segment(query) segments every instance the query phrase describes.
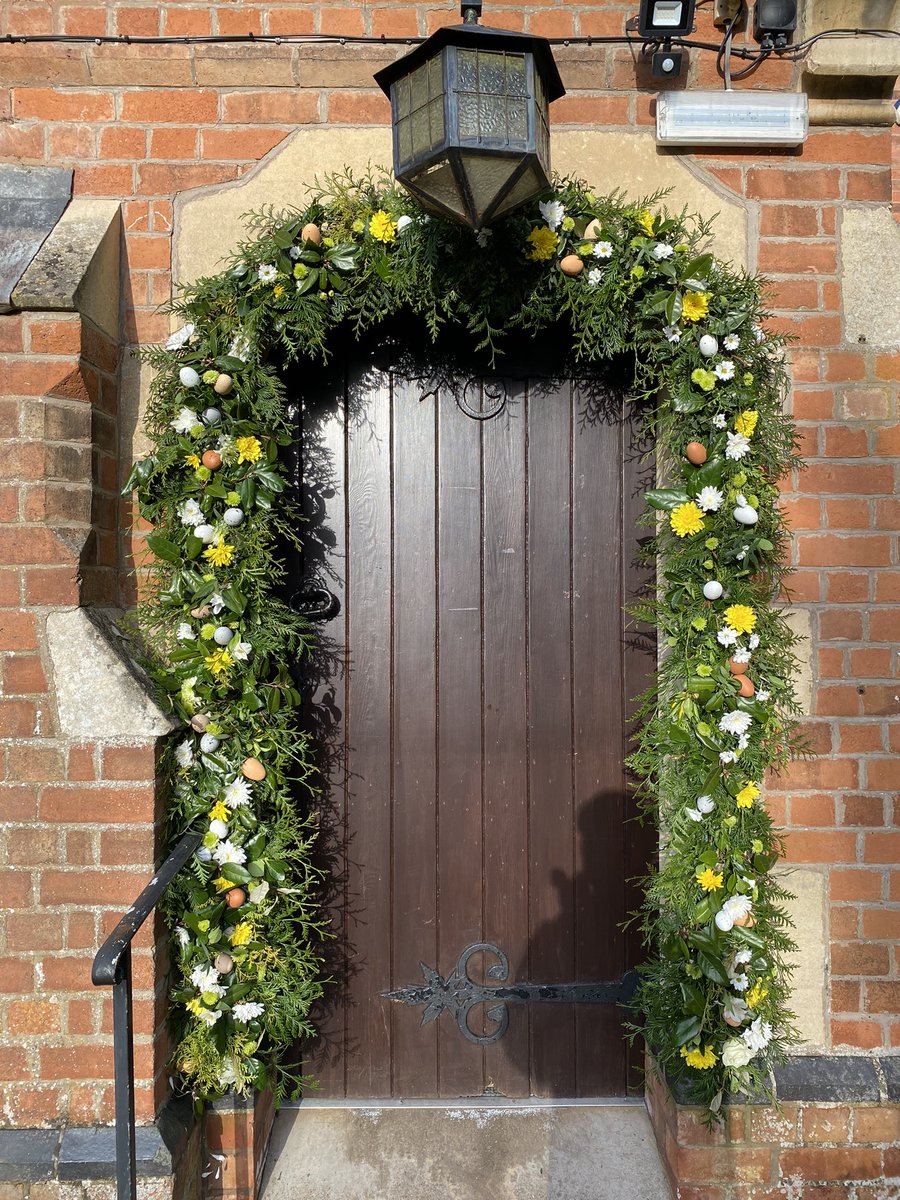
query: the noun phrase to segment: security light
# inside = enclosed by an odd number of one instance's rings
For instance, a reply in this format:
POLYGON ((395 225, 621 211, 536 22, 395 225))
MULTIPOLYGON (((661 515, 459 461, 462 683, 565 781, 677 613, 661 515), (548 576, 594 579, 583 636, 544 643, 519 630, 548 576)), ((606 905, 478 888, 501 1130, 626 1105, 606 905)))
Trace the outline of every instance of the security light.
POLYGON ((668 39, 686 36, 693 30, 695 0, 641 0, 638 18, 638 32, 641 37, 650 40, 668 39))

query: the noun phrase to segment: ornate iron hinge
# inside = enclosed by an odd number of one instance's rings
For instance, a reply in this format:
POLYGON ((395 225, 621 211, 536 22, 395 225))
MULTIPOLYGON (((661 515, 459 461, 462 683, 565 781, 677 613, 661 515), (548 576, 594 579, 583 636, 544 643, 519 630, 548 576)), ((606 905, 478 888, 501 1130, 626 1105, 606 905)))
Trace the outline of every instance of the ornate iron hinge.
POLYGON ((509 976, 509 962, 506 954, 494 944, 482 942, 470 945, 460 954, 456 967, 446 980, 433 968, 420 963, 425 983, 382 993, 385 998, 408 1005, 425 1005, 422 1026, 436 1019, 446 1010, 454 1018, 462 1035, 475 1044, 488 1045, 498 1041, 505 1033, 509 1024, 508 1003, 567 1003, 613 1005, 626 1004, 634 995, 637 985, 637 973, 631 969, 618 981, 594 983, 540 984, 523 983, 503 987, 509 976), (477 953, 493 955, 499 960, 486 971, 487 977, 502 986, 488 986, 471 979, 468 973, 469 960, 477 953), (469 1013, 480 1004, 487 1005, 486 1017, 498 1026, 490 1033, 475 1033, 469 1025, 469 1013))

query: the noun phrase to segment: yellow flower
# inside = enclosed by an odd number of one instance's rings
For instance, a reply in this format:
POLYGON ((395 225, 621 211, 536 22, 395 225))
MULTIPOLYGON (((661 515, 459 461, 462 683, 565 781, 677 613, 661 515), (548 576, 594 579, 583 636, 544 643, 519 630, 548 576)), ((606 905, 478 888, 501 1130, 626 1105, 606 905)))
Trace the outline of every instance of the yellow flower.
POLYGON ((698 1048, 687 1049, 684 1045, 680 1050, 681 1055, 685 1060, 688 1066, 701 1070, 707 1069, 715 1065, 717 1060, 717 1056, 711 1046, 707 1046, 702 1050, 698 1048))
POLYGON ((372 216, 369 222, 369 232, 374 239, 386 244, 394 240, 397 232, 397 224, 385 210, 378 210, 372 216))
POLYGON ((186 1002, 186 1006, 189 1011, 196 1015, 198 1015, 204 1011, 204 1007, 199 998, 195 997, 186 1002))
POLYGON ((701 871, 698 869, 696 876, 697 881, 701 888, 707 892, 710 892, 721 889, 723 882, 723 875, 715 873, 711 868, 707 867, 701 871))
POLYGON ((262 447, 260 441, 254 436, 236 437, 235 444, 238 454, 238 462, 254 462, 259 459, 262 453, 262 447))
POLYGON ((529 254, 529 259, 533 261, 546 261, 554 256, 558 243, 558 235, 546 225, 531 230, 527 238, 532 247, 529 254))
POLYGON ((768 995, 768 989, 762 986, 762 982, 756 982, 747 994, 746 999, 746 1003, 751 1009, 755 1009, 768 995))
POLYGON ((230 814, 228 808, 222 800, 218 800, 208 812, 210 820, 218 819, 227 823, 230 814))
POLYGON ((235 928, 229 939, 232 946, 241 946, 247 944, 251 939, 253 931, 251 923, 247 921, 241 921, 235 928))
POLYGON ((203 553, 203 557, 209 560, 215 567, 226 566, 230 564, 234 553, 234 547, 223 542, 218 543, 220 544, 208 547, 203 553))
POLYGON ((736 803, 739 808, 750 808, 755 800, 761 793, 759 787, 755 782, 747 782, 741 790, 737 794, 736 799, 736 803))
POLYGON ((696 503, 691 501, 674 507, 670 514, 670 524, 673 531, 680 538, 702 531, 705 527, 702 513, 696 503))
POLYGON ((682 320, 687 321, 698 321, 707 315, 709 303, 709 293, 688 291, 684 295, 682 305, 682 320))
POLYGON ((192 453, 185 456, 184 460, 185 464, 195 470, 199 468, 201 463, 200 457, 196 454, 192 453))
POLYGON ((755 410, 745 410, 735 420, 734 427, 736 432, 742 434, 748 438, 752 437, 756 427, 758 419, 758 412, 755 410))
POLYGON ((218 877, 212 881, 218 892, 230 890, 235 885, 231 882, 223 877, 218 877))
POLYGON ((273 297, 279 298, 285 294, 285 290, 284 285, 279 283, 274 286, 273 291, 273 297))
POLYGON ((233 659, 225 647, 205 657, 204 662, 208 670, 215 676, 226 673, 233 663, 233 659))
POLYGON ((654 219, 653 214, 647 209, 643 209, 637 215, 637 222, 646 232, 651 237, 654 231, 653 229, 654 219))
POLYGON ((739 604, 728 606, 724 613, 724 619, 727 625, 734 629, 738 634, 751 633, 755 627, 757 619, 754 611, 751 607, 739 604))

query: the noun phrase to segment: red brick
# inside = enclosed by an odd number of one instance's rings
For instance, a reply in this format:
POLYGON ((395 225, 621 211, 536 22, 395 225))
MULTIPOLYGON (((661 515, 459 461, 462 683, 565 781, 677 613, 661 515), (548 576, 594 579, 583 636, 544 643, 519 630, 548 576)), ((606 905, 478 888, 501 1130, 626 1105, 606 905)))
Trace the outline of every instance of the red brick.
POLYGON ((883 888, 883 877, 881 872, 859 868, 834 868, 830 873, 829 887, 832 901, 853 900, 863 900, 876 901, 881 899, 883 888))
POLYGON ((846 464, 826 463, 810 463, 803 474, 804 488, 812 493, 842 493, 851 495, 870 494, 892 495, 893 491, 893 471, 890 466, 874 464, 869 461, 863 463, 846 464))
POLYGON ((855 857, 855 834, 843 832, 808 832, 799 830, 791 833, 786 840, 786 856, 789 861, 794 862, 827 863, 852 861, 855 857))
POLYGON ((846 172, 846 192, 848 200, 877 201, 883 202, 891 200, 891 176, 890 171, 882 168, 872 169, 851 169, 846 172))
POLYGON ((896 381, 900 380, 900 352, 887 353, 877 354, 875 361, 875 371, 876 377, 880 379, 896 381))
POLYGON ((858 773, 857 763, 852 759, 799 760, 791 763, 782 777, 781 786, 796 790, 808 790, 825 791, 856 786, 858 773))
POLYGON ((69 871, 44 871, 40 881, 41 903, 45 905, 63 905, 84 903, 87 898, 92 905, 126 905, 132 903, 146 882, 146 871, 132 872, 118 867, 105 872, 81 869, 69 871))
POLYGON ((42 782, 60 780, 64 778, 65 765, 62 752, 51 747, 40 745, 15 745, 8 748, 8 768, 10 777, 22 781, 30 780, 42 782))
POLYGON ((154 821, 157 802, 152 784, 147 786, 126 788, 96 786, 89 789, 77 787, 49 787, 44 789, 41 801, 41 815, 45 821, 84 823, 108 823, 112 822, 138 824, 154 821))
POLYGON ((832 971, 834 975, 859 977, 864 976, 884 976, 890 973, 890 965, 888 947, 880 944, 847 943, 849 944, 833 944, 831 948, 832 971))
POLYGON ((859 825, 869 827, 877 827, 884 825, 884 800, 880 797, 861 795, 852 795, 844 798, 844 825, 859 825))
POLYGON ((90 1044, 75 1046, 41 1046, 40 1051, 40 1076, 42 1080, 65 1079, 89 1079, 109 1077, 113 1074, 112 1047, 108 1045, 103 1045, 94 1040, 90 1044))
POLYGON ((352 7, 333 7, 329 5, 323 5, 319 10, 319 32, 325 34, 331 34, 351 36, 357 36, 364 33, 363 17, 364 13, 362 8, 352 7))
POLYGON ((384 94, 355 91, 333 91, 328 94, 327 120, 332 123, 347 124, 386 124, 390 122, 390 106, 384 94))
POLYGON ((870 863, 876 863, 895 864, 900 862, 900 832, 872 832, 865 835, 865 862, 870 863))
POLYGON ((897 1106, 889 1107, 870 1107, 857 1106, 854 1113, 854 1129, 853 1142, 878 1143, 900 1142, 900 1110, 897 1106))
POLYGON ((799 1147, 782 1151, 779 1161, 782 1177, 798 1176, 808 1182, 823 1181, 877 1179, 881 1174, 881 1151, 860 1148, 842 1147, 836 1148, 814 1147, 799 1147))
POLYGON ((570 94, 557 101, 551 110, 551 124, 627 125, 630 121, 628 95, 594 96, 570 94))
POLYGON ((889 155, 890 134, 887 130, 868 131, 849 129, 836 131, 830 130, 811 129, 807 143, 804 147, 804 154, 820 162, 845 164, 858 163, 868 166, 885 161, 889 155))
POLYGON ((866 714, 893 716, 900 714, 900 689, 895 685, 865 684, 859 686, 860 697, 862 712, 866 714))
POLYGON ((33 983, 33 967, 31 962, 11 957, 0 958, 0 993, 27 993, 32 991, 33 983))
POLYGON ((187 36, 191 35, 208 36, 211 32, 211 7, 192 7, 178 6, 163 9, 163 33, 168 36, 187 36))
POLYGON ((858 610, 848 610, 839 610, 824 611, 819 614, 819 634, 821 640, 846 640, 861 641, 863 636, 862 612, 858 610))
POLYGON ((133 36, 156 36, 159 32, 161 12, 160 7, 131 8, 117 5, 113 10, 113 18, 115 25, 115 33, 133 36))
POLYGON ((900 1013, 900 982, 893 982, 867 981, 865 1007, 866 1011, 872 1013, 900 1013))
POLYGON ((852 429, 840 426, 830 426, 825 428, 825 453, 827 457, 838 458, 867 457, 869 452, 867 433, 865 429, 852 429))
POLYGON ((716 1147, 678 1148, 673 1166, 677 1178, 685 1183, 745 1182, 768 1183, 770 1179, 771 1155, 768 1149, 743 1148, 731 1146, 716 1147))
POLYGON ((99 148, 99 155, 102 159, 111 160, 120 159, 127 160, 142 159, 146 153, 146 130, 139 127, 116 126, 101 130, 99 148))
MULTIPOLYGON (((236 177, 238 170, 237 165, 213 164, 169 164, 145 163, 138 167, 138 190, 143 194, 156 195, 162 192, 172 193, 208 185, 226 182, 236 177)), ((168 318, 162 314, 134 312, 125 330, 130 339, 140 342, 163 341, 169 332, 168 318)))
POLYGON ((113 97, 108 93, 97 91, 84 91, 73 89, 58 90, 51 88, 14 88, 12 94, 13 113, 17 120, 34 119, 52 121, 75 121, 90 122, 112 120, 114 116, 113 97))
POLYGON ((78 569, 74 565, 65 567, 32 569, 25 572, 25 594, 27 603, 34 605, 78 605, 81 593, 81 588, 78 569))
POLYGON ((63 918, 61 914, 10 913, 7 918, 7 946, 9 950, 27 951, 48 950, 60 950, 63 944, 63 918))
POLYGON ((58 1002, 47 1000, 29 1000, 9 1003, 7 1020, 10 1032, 21 1034, 36 1034, 59 1033, 61 1022, 60 1006, 58 1002))
POLYGON ((850 650, 850 663, 851 673, 855 678, 884 679, 891 678, 893 674, 892 665, 892 652, 889 648, 868 647, 850 650))
POLYGON ((892 457, 900 456, 900 423, 889 427, 876 430, 875 456, 892 457))
POLYGON ((196 127, 166 126, 152 131, 150 141, 150 155, 155 161, 176 160, 196 160, 197 155, 199 135, 196 127))
POLYGON ((818 216, 818 209, 817 205, 783 204, 765 204, 761 206, 760 227, 760 235, 778 238, 801 237, 815 237, 819 235, 818 216))
MULTIPOLYGON (((826 499, 825 503, 826 521, 828 528, 834 530, 857 529, 868 529, 871 523, 870 501, 863 499, 826 499)), ((849 577, 845 571, 833 578, 845 580, 851 577, 860 584, 868 582, 868 575, 862 575, 849 577)), ((866 587, 865 593, 858 598, 868 600, 868 591, 866 587)))
POLYGON ((876 1021, 836 1019, 832 1019, 830 1023, 832 1042, 834 1046, 849 1046, 859 1049, 877 1049, 882 1048, 884 1041, 882 1026, 876 1021))
POLYGON ((896 942, 900 943, 900 908, 864 908, 863 913, 863 933, 866 938, 896 942))
POLYGON ((257 161, 291 133, 291 129, 285 128, 234 130, 221 128, 202 131, 201 138, 201 157, 219 160, 231 159, 257 161))
POLYGON ((120 121, 152 124, 182 124, 187 125, 211 123, 217 119, 218 101, 216 92, 210 89, 167 89, 161 88, 122 93, 120 121))
POLYGON ((117 780, 151 780, 155 779, 156 761, 155 745, 150 744, 142 744, 133 746, 109 746, 104 749, 103 756, 102 775, 104 779, 117 780))
POLYGON ((103 865, 130 864, 141 866, 149 872, 153 870, 155 846, 152 832, 147 830, 134 831, 118 830, 112 830, 102 833, 100 856, 103 865))
POLYGON ((35 707, 32 702, 24 700, 0 700, 0 737, 29 737, 35 735, 36 715, 35 707))
MULTIPOLYGON (((837 1012, 859 1012, 861 1008, 861 981, 843 979, 841 980, 833 980, 831 992, 833 1010, 837 1012)), ((840 907, 832 906, 832 913, 843 911, 840 907)), ((859 910, 851 909, 854 913, 859 910)))
POLYGON ((867 722, 860 724, 840 724, 839 729, 839 748, 841 753, 866 752, 877 752, 883 750, 883 738, 880 724, 873 722, 867 722))
POLYGON ((798 240, 761 240, 759 248, 759 265, 761 270, 774 275, 782 274, 801 275, 805 274, 822 275, 834 275, 837 270, 837 250, 835 244, 829 240, 820 240, 815 242, 798 240))
POLYGON ((834 826, 835 818, 835 805, 834 798, 827 794, 813 794, 805 796, 801 795, 792 797, 791 804, 791 825, 804 827, 808 826, 829 827, 834 826))
POLYGON ((94 768, 93 757, 94 748, 91 744, 71 746, 68 753, 67 773, 66 778, 71 781, 87 781, 92 780, 96 777, 94 768))
POLYGON ((805 1107, 802 1111, 802 1140, 806 1142, 819 1143, 843 1143, 849 1139, 849 1129, 850 1111, 847 1106, 825 1108, 805 1107))
MULTIPOLYGON (((830 916, 830 934, 832 939, 836 941, 851 941, 859 938, 859 910, 853 906, 832 906, 830 916)), ((842 1011, 836 1002, 832 996, 832 1007, 834 1011, 842 1011)))
POLYGON ((890 408, 889 394, 886 390, 867 388, 849 389, 844 392, 842 398, 842 407, 843 415, 851 420, 875 420, 884 419, 888 416, 890 408))

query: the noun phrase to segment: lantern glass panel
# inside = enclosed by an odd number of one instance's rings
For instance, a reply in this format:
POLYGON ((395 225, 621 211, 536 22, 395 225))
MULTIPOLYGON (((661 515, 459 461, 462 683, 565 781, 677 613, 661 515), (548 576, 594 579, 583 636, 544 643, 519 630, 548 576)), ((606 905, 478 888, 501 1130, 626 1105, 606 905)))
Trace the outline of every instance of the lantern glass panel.
POLYGON ((437 204, 441 205, 462 219, 466 217, 467 207, 449 162, 444 159, 410 176, 409 185, 423 200, 427 197, 432 197, 437 204))
POLYGON ((520 205, 546 189, 549 181, 539 164, 533 162, 515 183, 510 191, 502 200, 495 211, 493 219, 512 211, 520 205))
POLYGON ((461 142, 483 141, 525 149, 528 136, 526 105, 529 93, 528 80, 530 72, 526 54, 475 50, 459 48, 456 52, 456 100, 459 116, 459 137, 461 142))

